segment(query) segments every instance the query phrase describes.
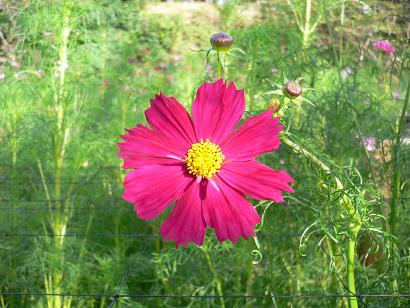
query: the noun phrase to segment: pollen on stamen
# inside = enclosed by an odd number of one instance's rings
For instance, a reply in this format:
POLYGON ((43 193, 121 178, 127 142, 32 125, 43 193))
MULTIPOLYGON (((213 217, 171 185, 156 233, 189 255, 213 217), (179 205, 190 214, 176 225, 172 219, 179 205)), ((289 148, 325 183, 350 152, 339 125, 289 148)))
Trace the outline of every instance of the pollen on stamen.
POLYGON ((225 158, 219 146, 213 143, 208 140, 205 141, 201 140, 201 141, 192 145, 191 149, 188 150, 187 155, 185 161, 187 165, 187 169, 189 173, 195 176, 210 179, 216 173, 220 171, 221 166, 225 158))

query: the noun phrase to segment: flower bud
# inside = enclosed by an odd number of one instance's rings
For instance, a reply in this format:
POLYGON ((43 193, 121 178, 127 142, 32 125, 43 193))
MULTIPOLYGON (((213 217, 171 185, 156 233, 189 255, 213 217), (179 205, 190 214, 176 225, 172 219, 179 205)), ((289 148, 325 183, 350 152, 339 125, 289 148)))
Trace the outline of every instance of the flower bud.
POLYGON ((222 32, 214 34, 210 37, 210 42, 213 49, 217 51, 224 52, 228 51, 231 47, 233 43, 233 39, 229 34, 222 32))
POLYGON ((302 88, 300 84, 298 82, 294 81, 288 81, 285 85, 285 91, 288 96, 292 98, 295 98, 301 95, 302 93, 302 88))
POLYGON ((280 101, 278 99, 274 99, 268 103, 268 109, 272 109, 274 112, 275 113, 279 110, 280 106, 280 101))

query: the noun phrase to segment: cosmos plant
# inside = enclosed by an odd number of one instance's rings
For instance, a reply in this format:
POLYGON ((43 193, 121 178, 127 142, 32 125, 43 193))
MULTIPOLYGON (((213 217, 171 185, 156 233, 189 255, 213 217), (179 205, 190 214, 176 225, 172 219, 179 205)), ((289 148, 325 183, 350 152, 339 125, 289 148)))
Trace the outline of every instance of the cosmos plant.
MULTIPOLYGON (((359 231, 370 222, 369 215, 366 211, 373 201, 365 199, 361 186, 350 188, 352 181, 342 173, 335 172, 339 167, 330 160, 324 160, 283 134, 279 141, 279 134, 283 128, 277 115, 283 115, 291 111, 290 107, 305 102, 314 105, 303 96, 306 91, 299 82, 286 79, 284 85, 264 94, 274 96, 268 110, 245 120, 242 126, 238 125, 244 114, 245 109, 244 90, 237 90, 234 83, 227 84, 222 77, 228 72, 225 68, 225 57, 234 52, 245 53, 237 48, 232 49, 233 38, 225 33, 216 33, 210 40, 212 48, 206 51, 207 69, 212 69, 208 61, 216 54, 218 81, 202 84, 198 89, 192 108, 192 117, 175 98, 166 96, 161 93, 151 100, 151 106, 145 112, 149 127, 139 124, 122 135, 123 142, 119 143, 118 156, 124 160, 123 169, 131 169, 125 178, 123 199, 134 204, 137 215, 142 219, 154 219, 175 202, 172 212, 161 227, 162 239, 175 241, 177 247, 192 242, 202 246, 207 228, 214 229, 218 240, 222 242, 228 240, 236 243, 240 237, 256 236, 254 227, 262 221, 259 214, 245 196, 258 200, 284 201, 283 193, 294 191, 290 185, 293 180, 284 170, 274 170, 256 160, 258 156, 276 150, 282 141, 298 155, 306 159, 326 176, 326 186, 332 196, 336 196, 334 218, 339 221, 337 234, 345 234, 344 240, 337 241, 326 231, 326 241, 330 254, 344 246, 342 259, 334 257, 335 264, 345 262, 347 288, 352 295, 356 295, 355 270, 356 249, 359 231)), ((373 42, 373 47, 391 56, 395 50, 389 41, 373 42)), ((399 126, 403 127, 404 115, 410 96, 410 82, 399 126)), ((351 296, 348 300, 350 307, 357 308, 359 297, 351 296)), ((371 136, 364 145, 368 151, 372 151, 375 143, 371 136)), ((221 283, 214 271, 222 306, 223 300, 221 283)), ((304 234, 319 222, 319 218, 305 230, 304 234)), ((394 213, 391 214, 391 224, 394 231, 394 213)), ((401 131, 398 131, 396 141, 400 141, 401 131)), ((396 208, 392 197, 392 210, 396 208)), ((259 247, 256 237, 254 242, 259 247)))

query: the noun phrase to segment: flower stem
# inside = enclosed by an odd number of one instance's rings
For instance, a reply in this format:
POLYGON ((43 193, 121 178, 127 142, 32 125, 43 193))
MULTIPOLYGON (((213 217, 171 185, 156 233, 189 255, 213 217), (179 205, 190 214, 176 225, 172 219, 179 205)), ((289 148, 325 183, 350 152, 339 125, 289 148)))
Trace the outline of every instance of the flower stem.
MULTIPOLYGON (((72 2, 67 2, 62 8, 62 26, 59 39, 58 58, 57 64, 55 70, 59 77, 55 86, 54 93, 55 106, 56 126, 54 141, 54 178, 55 176, 54 190, 55 206, 58 210, 49 217, 49 223, 53 234, 60 234, 63 236, 52 238, 49 243, 53 250, 54 257, 58 259, 58 263, 53 264, 50 269, 45 278, 45 288, 48 293, 61 293, 63 282, 63 269, 65 261, 64 246, 64 235, 67 229, 68 219, 66 203, 62 199, 62 180, 66 148, 69 137, 69 128, 66 127, 66 106, 65 101, 67 96, 66 89, 66 71, 68 67, 69 55, 69 39, 72 29, 71 24, 71 18, 72 2)), ((47 307, 69 307, 71 302, 58 297, 54 298, 47 298, 47 307)), ((48 189, 43 179, 43 184, 46 195, 48 195, 48 189)))
MULTIPOLYGON (((345 0, 342 0, 342 4, 340 16, 339 43, 339 63, 341 67, 343 63, 343 32, 344 28, 345 12, 345 0)), ((340 69, 338 73, 340 76, 340 69)))
MULTIPOLYGON (((348 287, 350 292, 354 295, 356 294, 355 281, 354 265, 355 259, 355 251, 356 247, 357 233, 355 233, 354 238, 352 234, 350 236, 348 242, 348 252, 347 267, 347 271, 348 287)), ((358 308, 357 297, 355 296, 351 297, 349 297, 349 304, 350 308, 358 308)))
POLYGON ((306 8, 305 21, 305 25, 303 31, 303 47, 306 47, 309 40, 309 36, 311 32, 310 26, 311 8, 311 0, 306 0, 306 8))
MULTIPOLYGON (((337 261, 341 259, 336 259, 336 256, 340 255, 340 247, 336 246, 334 247, 335 243, 328 238, 326 238, 326 242, 328 247, 328 251, 331 265, 335 269, 331 269, 332 275, 332 282, 331 286, 332 292, 337 293, 338 291, 338 286, 339 284, 339 289, 343 291, 344 289, 343 281, 342 281, 338 279, 337 268, 339 264, 337 261)), ((340 298, 342 299, 338 299, 342 302, 342 307, 348 307, 348 305, 347 298, 340 298)), ((335 298, 333 304, 331 304, 335 307, 337 307, 337 298, 335 298)))
POLYGON ((224 308, 225 308, 225 304, 223 294, 222 287, 222 283, 220 279, 218 274, 215 269, 213 263, 209 254, 208 251, 207 247, 203 246, 205 247, 199 247, 204 253, 208 263, 210 269, 214 277, 214 278, 216 285, 217 291, 220 301, 221 307, 224 308))
POLYGON ((393 171, 392 185, 391 188, 392 192, 392 196, 390 202, 390 207, 391 211, 390 216, 390 233, 394 235, 396 232, 396 223, 397 211, 396 200, 400 193, 400 188, 401 184, 399 170, 399 157, 398 153, 401 141, 402 134, 405 121, 405 117, 406 111, 408 107, 410 98, 410 80, 409 80, 406 92, 406 94, 402 109, 400 118, 399 120, 392 153, 393 171))
POLYGON ((217 52, 217 63, 218 61, 217 68, 217 79, 223 78, 223 66, 221 58, 220 52, 217 52))
MULTIPOLYGON (((354 295, 356 295, 354 265, 355 261, 355 252, 357 240, 357 235, 361 227, 361 220, 359 215, 354 207, 350 198, 345 194, 342 199, 342 203, 346 208, 351 220, 348 225, 348 245, 347 268, 347 278, 349 291, 354 295)), ((337 190, 343 190, 344 186, 338 177, 331 173, 331 169, 317 157, 301 146, 295 143, 286 137, 282 136, 282 141, 290 147, 297 153, 303 155, 315 164, 326 173, 331 176, 332 176, 336 184, 337 190)), ((349 298, 349 304, 350 308, 358 308, 357 298, 354 296, 349 298)))

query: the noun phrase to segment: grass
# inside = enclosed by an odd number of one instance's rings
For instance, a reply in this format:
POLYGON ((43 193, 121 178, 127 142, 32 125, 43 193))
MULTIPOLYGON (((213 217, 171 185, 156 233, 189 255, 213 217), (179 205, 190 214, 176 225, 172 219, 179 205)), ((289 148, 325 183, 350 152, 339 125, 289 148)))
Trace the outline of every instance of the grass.
POLYGON ((210 5, 211 9, 194 18, 191 13, 196 4, 189 4, 189 10, 162 15, 164 4, 138 1, 58 1, 36 0, 32 1, 10 1, 0 5, 0 137, 0 304, 4 307, 107 307, 113 300, 110 296, 92 297, 15 296, 3 294, 9 292, 34 292, 84 294, 116 294, 121 286, 121 294, 193 295, 199 297, 137 298, 119 298, 113 305, 136 307, 213 306, 240 307, 306 307, 405 306, 409 299, 402 297, 299 297, 293 295, 352 294, 354 286, 358 294, 409 294, 408 238, 409 222, 409 145, 408 90, 409 78, 408 17, 406 4, 369 1, 370 13, 363 13, 363 3, 347 1, 278 1, 259 4, 233 1, 223 6, 210 5), (286 169, 295 179, 295 193, 288 196, 285 204, 252 201, 265 221, 259 228, 257 240, 218 243, 212 230, 208 230, 206 242, 202 249, 193 245, 178 249, 156 236, 169 210, 156 220, 144 221, 137 218, 131 205, 121 199, 124 172, 116 155, 120 134, 137 123, 146 123, 143 112, 152 97, 160 91, 176 98, 189 109, 197 87, 204 81, 216 79, 217 65, 214 56, 207 71, 204 51, 209 47, 209 35, 220 30, 230 31, 239 50, 226 57, 225 76, 246 90, 246 117, 266 110, 271 100, 278 99, 285 105, 280 113, 286 128, 280 150, 263 156, 261 160, 276 169, 286 169), (305 101, 289 101, 278 95, 285 76, 289 79, 301 78, 305 101), (371 47, 370 42, 388 38, 396 48, 395 56, 390 57, 371 47), (375 137, 377 148, 368 150, 367 137, 375 137), (232 295, 261 297, 228 297, 232 295))

